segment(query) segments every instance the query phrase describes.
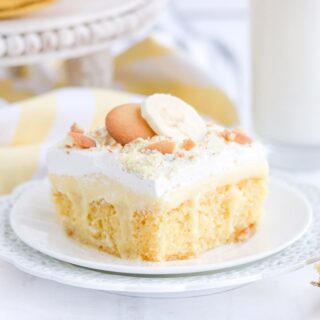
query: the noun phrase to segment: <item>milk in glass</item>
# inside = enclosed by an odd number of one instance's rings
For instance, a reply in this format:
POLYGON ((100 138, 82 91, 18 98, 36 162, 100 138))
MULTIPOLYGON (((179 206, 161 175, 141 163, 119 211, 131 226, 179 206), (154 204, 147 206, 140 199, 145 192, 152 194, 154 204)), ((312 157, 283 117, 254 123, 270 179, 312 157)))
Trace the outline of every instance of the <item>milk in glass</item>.
POLYGON ((311 153, 320 147, 320 0, 251 0, 252 59, 252 122, 256 133, 269 142, 283 146, 294 147, 307 147, 306 152, 311 153))

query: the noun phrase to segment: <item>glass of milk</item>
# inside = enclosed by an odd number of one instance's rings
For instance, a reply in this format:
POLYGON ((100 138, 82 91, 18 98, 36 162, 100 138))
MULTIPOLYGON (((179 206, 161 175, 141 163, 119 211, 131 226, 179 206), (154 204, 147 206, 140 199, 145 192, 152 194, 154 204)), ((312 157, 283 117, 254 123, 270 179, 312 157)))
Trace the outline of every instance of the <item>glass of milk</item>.
POLYGON ((251 0, 252 60, 252 101, 252 120, 253 128, 257 135, 270 146, 270 161, 274 165, 290 169, 311 169, 320 168, 320 0, 251 0))

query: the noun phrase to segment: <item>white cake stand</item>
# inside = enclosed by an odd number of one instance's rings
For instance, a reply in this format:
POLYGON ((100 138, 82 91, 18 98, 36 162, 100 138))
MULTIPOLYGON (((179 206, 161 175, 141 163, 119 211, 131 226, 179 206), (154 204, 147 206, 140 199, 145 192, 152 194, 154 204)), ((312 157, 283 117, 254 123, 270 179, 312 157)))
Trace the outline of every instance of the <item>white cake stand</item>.
POLYGON ((112 61, 110 53, 133 43, 145 35, 155 21, 166 1, 162 0, 82 0, 75 1, 68 0, 58 0, 57 2, 47 7, 21 18, 0 20, 0 66, 18 66, 42 62, 48 59, 58 58, 68 60, 67 67, 72 84, 81 85, 104 85, 109 83, 112 72, 112 61))

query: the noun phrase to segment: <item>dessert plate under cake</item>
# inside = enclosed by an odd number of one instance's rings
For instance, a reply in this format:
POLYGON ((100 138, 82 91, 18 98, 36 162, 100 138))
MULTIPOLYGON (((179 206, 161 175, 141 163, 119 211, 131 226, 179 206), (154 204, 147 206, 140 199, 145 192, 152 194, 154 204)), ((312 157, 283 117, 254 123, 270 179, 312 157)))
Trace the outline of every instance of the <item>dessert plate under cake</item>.
POLYGON ((31 247, 41 252, 57 259, 77 265, 94 269, 114 272, 136 274, 172 274, 200 272, 233 267, 261 259, 280 251, 295 242, 306 232, 312 221, 312 209, 302 194, 276 178, 271 178, 269 182, 269 191, 266 206, 266 212, 264 219, 255 235, 245 242, 231 245, 226 245, 213 249, 190 260, 164 262, 150 262, 121 259, 77 242, 64 233, 54 212, 52 201, 50 197, 50 189, 48 181, 41 181, 33 188, 22 195, 13 207, 10 218, 12 227, 19 238, 31 247))

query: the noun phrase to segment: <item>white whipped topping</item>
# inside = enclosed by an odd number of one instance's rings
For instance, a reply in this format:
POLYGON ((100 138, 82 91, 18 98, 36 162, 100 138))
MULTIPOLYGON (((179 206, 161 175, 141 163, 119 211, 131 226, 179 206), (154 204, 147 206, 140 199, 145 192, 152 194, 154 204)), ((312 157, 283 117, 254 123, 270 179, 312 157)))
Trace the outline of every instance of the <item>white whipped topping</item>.
MULTIPOLYGON (((131 171, 125 168, 121 162, 121 153, 108 151, 102 148, 82 149, 67 149, 60 145, 53 146, 49 149, 47 157, 48 170, 50 174, 73 176, 81 176, 95 174, 101 174, 106 176, 111 179, 124 185, 138 193, 144 193, 154 197, 161 197, 181 187, 189 186, 206 178, 213 177, 220 184, 231 182, 230 180, 237 182, 245 178, 265 176, 268 171, 268 167, 263 147, 259 144, 255 143, 248 145, 242 145, 235 143, 221 143, 216 152, 212 152, 213 148, 204 148, 200 146, 189 152, 195 155, 195 160, 182 159, 174 160, 170 159, 170 155, 162 156, 164 160, 160 164, 157 168, 154 168, 153 175, 147 177, 131 171)), ((144 154, 139 161, 144 161, 149 155, 144 154)), ((216 144, 217 140, 212 143, 216 144)))

